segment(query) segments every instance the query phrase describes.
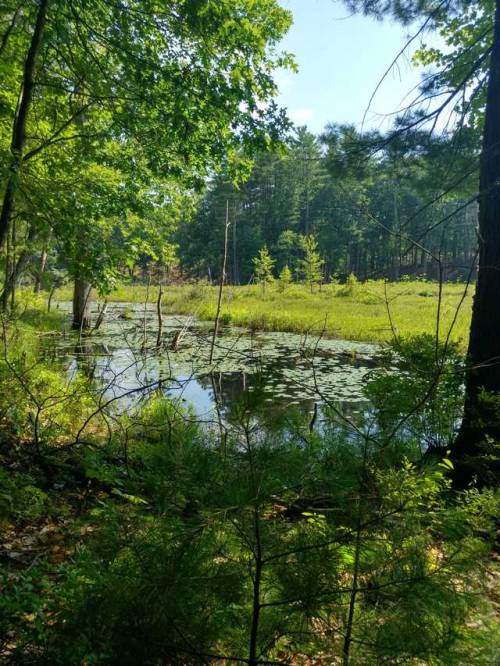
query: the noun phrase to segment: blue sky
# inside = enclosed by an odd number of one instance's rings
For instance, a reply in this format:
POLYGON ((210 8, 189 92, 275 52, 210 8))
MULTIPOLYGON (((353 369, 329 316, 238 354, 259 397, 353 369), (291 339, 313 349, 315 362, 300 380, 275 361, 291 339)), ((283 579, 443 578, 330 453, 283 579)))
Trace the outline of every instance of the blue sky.
MULTIPOLYGON (((282 44, 284 50, 294 53, 299 67, 299 73, 279 72, 276 78, 280 89, 279 103, 289 109, 289 115, 296 124, 308 126, 311 131, 318 133, 323 130, 327 122, 350 123, 360 125, 372 94, 385 71, 407 40, 409 33, 408 29, 389 21, 380 22, 361 16, 351 16, 341 2, 333 0, 280 0, 280 4, 294 13, 294 24, 282 44)), ((422 71, 411 66, 408 57, 400 59, 398 66, 388 75, 373 102, 365 122, 365 128, 388 127, 387 115, 401 107, 410 92, 420 81, 422 71)))

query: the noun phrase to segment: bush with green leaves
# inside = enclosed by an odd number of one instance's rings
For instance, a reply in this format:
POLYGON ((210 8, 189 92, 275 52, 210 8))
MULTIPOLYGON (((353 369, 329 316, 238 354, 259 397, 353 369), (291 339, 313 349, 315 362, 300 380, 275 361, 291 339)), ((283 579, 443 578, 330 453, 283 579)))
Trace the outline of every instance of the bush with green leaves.
POLYGON ((382 366, 372 372, 371 381, 367 384, 366 392, 375 410, 380 439, 404 436, 412 440, 425 451, 436 448, 444 453, 453 443, 463 406, 463 387, 464 359, 454 342, 437 343, 433 336, 424 334, 403 339, 396 339, 385 351, 382 366))
POLYGON ((334 425, 319 435, 304 430, 300 437, 284 433, 265 436, 252 426, 250 417, 242 421, 240 431, 223 442, 181 418, 168 402, 159 401, 143 415, 143 424, 128 440, 129 474, 117 492, 91 510, 97 530, 62 572, 61 582, 45 607, 53 620, 42 648, 44 664, 119 664, 192 663, 230 658, 249 663, 288 662, 298 657, 358 664, 398 663, 461 664, 473 653, 476 664, 487 663, 494 635, 489 620, 483 573, 492 544, 494 517, 499 505, 492 492, 469 491, 449 503, 448 461, 422 466, 419 450, 409 442, 394 442, 381 457, 380 443, 367 436, 347 437, 334 425), (481 629, 473 632, 471 622, 480 618, 481 629))
MULTIPOLYGON (((50 348, 44 349, 41 327, 49 322, 61 325, 61 315, 57 313, 46 314, 42 319, 34 312, 28 309, 23 314, 21 318, 3 322, 2 335, 0 343, 0 412, 5 418, 0 423, 0 440, 7 442, 14 438, 34 444, 37 449, 45 445, 56 446, 73 441, 82 421, 95 407, 98 396, 90 373, 86 377, 85 354, 81 356, 82 373, 77 370, 68 377, 61 362, 50 360, 50 348)), ((84 345, 75 340, 76 350, 84 352, 84 345)))
MULTIPOLYGON (((33 559, 3 558, 0 571, 0 632, 0 656, 5 662, 73 666, 84 664, 193 664, 235 660, 250 664, 321 660, 326 663, 375 664, 490 665, 500 647, 487 585, 499 497, 491 490, 454 492, 449 478, 453 467, 445 451, 456 423, 463 363, 455 348, 425 337, 397 342, 387 353, 385 366, 374 372, 366 390, 373 406, 352 423, 334 404, 323 410, 316 430, 288 410, 282 427, 266 428, 258 420, 255 405, 244 395, 228 422, 207 429, 193 415, 157 392, 141 409, 114 416, 105 434, 92 424, 88 437, 70 446, 48 446, 61 441, 63 419, 55 430, 47 423, 37 456, 28 457, 30 446, 17 458, 10 452, 9 471, 0 475, 1 536, 22 545, 42 521, 52 520, 63 532, 68 554, 59 559, 40 542, 33 559), (30 472, 17 470, 29 460, 30 472), (426 455, 431 446, 439 452, 433 457, 426 455)), ((34 404, 45 395, 47 381, 37 383, 28 373, 34 404)), ((33 365, 15 353, 15 339, 9 349, 19 371, 33 365)), ((60 390, 67 379, 62 368, 53 368, 60 390)), ((82 418, 70 412, 71 427, 82 418)))

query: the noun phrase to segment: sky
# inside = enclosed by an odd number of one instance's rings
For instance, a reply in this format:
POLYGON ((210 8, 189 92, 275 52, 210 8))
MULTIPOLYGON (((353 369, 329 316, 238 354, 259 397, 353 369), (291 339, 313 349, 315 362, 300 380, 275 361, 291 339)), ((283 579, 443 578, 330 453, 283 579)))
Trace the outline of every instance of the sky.
MULTIPOLYGON (((337 0, 280 0, 280 4, 294 13, 294 24, 282 44, 282 49, 293 53, 299 68, 299 73, 281 71, 277 73, 276 80, 280 90, 279 103, 288 109, 290 118, 298 125, 306 125, 313 133, 320 133, 328 122, 352 123, 360 127, 371 97, 381 78, 397 54, 405 44, 410 33, 407 28, 387 20, 382 22, 362 16, 350 16, 344 5, 337 0)), ((364 124, 365 128, 387 128, 390 122, 388 116, 414 97, 411 93, 419 83, 422 73, 418 68, 412 67, 407 56, 399 60, 399 65, 389 73, 373 101, 364 124)))

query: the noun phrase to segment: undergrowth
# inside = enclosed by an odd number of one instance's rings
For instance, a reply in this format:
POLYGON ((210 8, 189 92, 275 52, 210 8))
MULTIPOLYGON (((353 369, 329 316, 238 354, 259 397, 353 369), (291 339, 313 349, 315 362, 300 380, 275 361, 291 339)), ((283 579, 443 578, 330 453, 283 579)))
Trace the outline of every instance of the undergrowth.
POLYGON ((447 447, 453 435, 460 396, 461 359, 456 347, 435 349, 431 337, 400 341, 373 376, 367 390, 374 407, 355 423, 344 420, 332 403, 315 429, 298 414, 290 415, 286 429, 268 430, 258 425, 244 393, 232 428, 205 428, 159 393, 138 409, 115 414, 78 441, 73 431, 92 411, 93 387, 84 376, 69 380, 63 365, 52 364, 50 377, 28 312, 22 319, 5 323, 8 361, 0 361, 2 413, 0 496, 0 656, 5 664, 131 664, 263 663, 488 665, 497 661, 500 645, 495 617, 494 579, 499 574, 493 555, 498 500, 493 490, 452 491, 447 447), (42 396, 74 391, 77 384, 80 402, 70 410, 53 408, 35 439, 32 409, 42 396), (22 370, 31 394, 9 372, 9 363, 22 370), (17 394, 21 407, 13 416, 10 395, 17 394), (401 372, 396 381, 389 371, 397 357, 401 372), (31 339, 30 350, 23 359, 24 345, 31 339), (437 381, 435 359, 441 359, 437 381))

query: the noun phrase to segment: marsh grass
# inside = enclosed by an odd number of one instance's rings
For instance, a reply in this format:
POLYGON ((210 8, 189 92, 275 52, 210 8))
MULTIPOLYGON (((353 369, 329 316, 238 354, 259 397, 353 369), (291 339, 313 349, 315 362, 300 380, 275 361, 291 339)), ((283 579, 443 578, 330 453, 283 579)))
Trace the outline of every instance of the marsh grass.
POLYGON ((37 294, 33 294, 32 290, 26 289, 20 289, 17 295, 15 310, 4 314, 4 320, 7 324, 11 319, 15 319, 17 328, 27 334, 32 336, 32 340, 26 346, 26 350, 32 350, 33 346, 32 342, 37 342, 44 334, 61 333, 64 331, 67 320, 66 314, 55 308, 48 313, 46 299, 43 293, 37 294))
MULTIPOLYGON (((307 285, 293 284, 282 293, 275 283, 263 294, 259 286, 226 286, 224 294, 222 317, 232 324, 262 330, 317 334, 322 331, 328 336, 361 341, 384 342, 392 339, 394 334, 404 337, 435 332, 439 300, 439 287, 437 283, 421 281, 404 281, 386 284, 380 280, 356 284, 349 289, 342 285, 327 285, 311 294, 307 285)), ((165 312, 195 315, 199 318, 209 320, 215 318, 217 289, 203 284, 167 287, 164 301, 165 312)), ((447 336, 464 293, 465 285, 461 283, 448 283, 443 286, 440 323, 440 335, 443 340, 447 336)), ((473 288, 470 287, 449 337, 465 350, 468 334, 473 288)), ((111 300, 118 302, 144 303, 147 287, 122 285, 112 293, 111 300)), ((71 295, 67 289, 57 292, 58 299, 69 299, 71 295)), ((151 287, 149 297, 152 303, 156 297, 156 288, 151 287)))

